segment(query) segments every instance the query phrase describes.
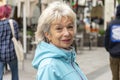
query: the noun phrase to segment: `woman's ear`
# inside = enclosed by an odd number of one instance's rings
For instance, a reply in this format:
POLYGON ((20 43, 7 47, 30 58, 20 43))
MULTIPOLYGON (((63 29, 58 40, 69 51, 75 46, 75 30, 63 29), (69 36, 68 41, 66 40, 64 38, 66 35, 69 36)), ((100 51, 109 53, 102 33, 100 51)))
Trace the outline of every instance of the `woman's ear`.
POLYGON ((45 37, 50 41, 51 40, 50 37, 50 33, 46 32, 45 33, 45 37))

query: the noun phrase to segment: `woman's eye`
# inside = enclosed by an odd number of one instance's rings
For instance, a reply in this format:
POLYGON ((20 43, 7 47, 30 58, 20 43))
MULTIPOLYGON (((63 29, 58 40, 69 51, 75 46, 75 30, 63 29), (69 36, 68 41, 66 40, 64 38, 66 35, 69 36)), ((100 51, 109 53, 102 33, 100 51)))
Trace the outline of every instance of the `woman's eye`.
POLYGON ((73 29, 73 26, 72 25, 67 27, 70 29, 73 29))
POLYGON ((56 30, 62 30, 62 28, 56 28, 56 30))
POLYGON ((61 30, 63 28, 56 28, 57 30, 61 30))
POLYGON ((58 27, 56 29, 57 32, 61 32, 63 29, 64 28, 58 27))

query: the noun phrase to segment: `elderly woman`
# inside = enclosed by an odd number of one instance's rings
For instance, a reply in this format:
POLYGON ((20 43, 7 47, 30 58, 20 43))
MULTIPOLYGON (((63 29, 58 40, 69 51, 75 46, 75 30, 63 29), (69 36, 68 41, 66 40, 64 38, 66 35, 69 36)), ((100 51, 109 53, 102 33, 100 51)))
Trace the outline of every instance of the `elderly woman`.
POLYGON ((36 33, 36 39, 38 43, 36 50, 34 59, 33 60, 32 65, 38 70, 36 80, 87 80, 86 76, 84 74, 76 63, 75 60, 75 51, 73 47, 71 46, 73 42, 73 39, 75 35, 76 27, 76 16, 72 9, 66 4, 62 2, 53 2, 44 10, 39 19, 38 25, 36 33))

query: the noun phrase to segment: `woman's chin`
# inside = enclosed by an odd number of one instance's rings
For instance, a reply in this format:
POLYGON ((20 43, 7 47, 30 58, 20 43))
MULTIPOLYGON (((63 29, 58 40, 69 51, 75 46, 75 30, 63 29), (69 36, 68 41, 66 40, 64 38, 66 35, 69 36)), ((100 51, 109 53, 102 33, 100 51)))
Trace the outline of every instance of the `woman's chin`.
POLYGON ((69 44, 65 44, 61 47, 65 49, 69 49, 71 45, 69 44))

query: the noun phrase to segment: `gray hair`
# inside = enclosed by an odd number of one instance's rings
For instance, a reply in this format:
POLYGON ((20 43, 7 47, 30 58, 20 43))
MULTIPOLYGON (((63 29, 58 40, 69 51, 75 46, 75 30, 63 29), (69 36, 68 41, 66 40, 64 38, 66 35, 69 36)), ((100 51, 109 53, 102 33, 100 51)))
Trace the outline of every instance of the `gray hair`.
POLYGON ((63 2, 56 1, 54 2, 49 4, 47 8, 44 10, 39 18, 38 22, 37 31, 35 33, 35 37, 38 44, 40 41, 46 41, 45 35, 44 34, 45 32, 49 32, 50 28, 50 24, 53 23, 51 22, 59 19, 60 21, 61 18, 66 16, 71 18, 74 23, 74 24, 76 28, 76 15, 74 11, 70 8, 70 6, 63 2))

